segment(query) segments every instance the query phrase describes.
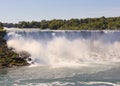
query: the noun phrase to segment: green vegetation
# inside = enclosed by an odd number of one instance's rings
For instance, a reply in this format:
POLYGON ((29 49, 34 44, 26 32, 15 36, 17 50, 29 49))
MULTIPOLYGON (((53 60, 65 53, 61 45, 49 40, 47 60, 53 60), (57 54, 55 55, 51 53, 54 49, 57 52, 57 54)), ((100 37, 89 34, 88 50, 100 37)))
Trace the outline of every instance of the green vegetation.
POLYGON ((109 30, 120 29, 120 17, 112 17, 106 18, 103 16, 104 17, 97 18, 93 18, 77 19, 63 20, 59 19, 49 20, 50 21, 43 20, 40 22, 34 21, 30 22, 22 21, 17 24, 8 23, 4 23, 4 26, 7 27, 11 27, 26 28, 36 28, 45 29, 60 30, 103 30, 107 29, 109 30))
POLYGON ((4 29, 3 28, 3 25, 0 21, 0 30, 4 29))
POLYGON ((7 47, 6 41, 4 39, 5 34, 6 34, 5 30, 3 30, 3 26, 10 28, 10 27, 27 28, 39 28, 43 30, 45 29, 58 30, 104 30, 108 29, 109 30, 113 30, 117 29, 120 30, 120 17, 113 17, 105 18, 104 16, 100 18, 93 18, 77 19, 63 20, 59 19, 49 20, 50 21, 43 20, 40 22, 34 21, 30 22, 22 21, 17 24, 16 22, 16 24, 10 23, 3 23, 3 25, 0 21, 0 68, 2 67, 6 67, 19 66, 28 65, 27 61, 26 61, 27 59, 31 61, 31 59, 27 57, 31 56, 30 55, 30 54, 24 51, 21 51, 19 54, 19 55, 7 47))
POLYGON ((1 22, 0 25, 0 68, 8 67, 17 66, 21 66, 28 65, 27 60, 26 62, 27 57, 26 59, 27 56, 25 57, 25 54, 24 57, 26 58, 24 58, 21 57, 16 53, 7 47, 6 41, 4 39, 5 34, 6 34, 5 30, 3 30, 3 26, 1 22))

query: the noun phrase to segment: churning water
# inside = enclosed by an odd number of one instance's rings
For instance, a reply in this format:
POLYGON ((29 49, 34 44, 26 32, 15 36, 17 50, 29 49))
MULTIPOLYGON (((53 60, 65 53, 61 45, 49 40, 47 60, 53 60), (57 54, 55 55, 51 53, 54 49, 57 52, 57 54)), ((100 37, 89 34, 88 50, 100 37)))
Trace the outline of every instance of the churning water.
POLYGON ((26 30, 22 29, 24 30, 7 30, 6 40, 7 40, 8 47, 12 47, 16 52, 25 51, 31 54, 31 58, 33 62, 32 61, 31 66, 27 67, 9 69, 1 70, 1 72, 0 85, 11 86, 119 86, 120 84, 120 53, 120 31, 53 31, 45 30, 47 31, 33 30, 26 30))

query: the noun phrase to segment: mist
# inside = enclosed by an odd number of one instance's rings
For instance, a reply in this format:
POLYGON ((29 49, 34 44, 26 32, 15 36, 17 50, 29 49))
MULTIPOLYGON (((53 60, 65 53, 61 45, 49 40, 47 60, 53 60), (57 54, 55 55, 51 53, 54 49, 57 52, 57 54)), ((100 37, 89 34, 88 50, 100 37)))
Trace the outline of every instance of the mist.
MULTIPOLYGON (((91 64, 110 64, 118 62, 120 62, 120 43, 118 39, 114 40, 114 38, 109 39, 108 37, 108 33, 104 33, 104 36, 99 36, 103 34, 97 34, 96 36, 100 37, 97 39, 92 36, 85 37, 81 36, 78 36, 78 33, 81 34, 83 33, 81 32, 76 33, 76 35, 74 33, 76 32, 72 32, 71 34, 67 35, 67 34, 63 32, 59 32, 62 33, 58 36, 59 33, 52 31, 54 32, 43 32, 43 34, 40 34, 40 32, 28 32, 22 31, 24 32, 8 32, 7 37, 7 43, 8 47, 13 48, 16 52, 25 51, 32 55, 30 57, 34 63, 35 64, 40 65, 59 66, 87 66, 91 64), (72 33, 74 35, 76 36, 76 38, 72 37, 72 33), (107 40, 104 39, 108 38, 107 40), (94 38, 94 40, 92 39, 94 38), (70 39, 71 38, 73 39, 70 39)), ((88 34, 90 33, 85 33, 88 34)), ((115 36, 114 34, 113 37, 115 36)), ((67 33, 69 33, 68 31, 67 33)))

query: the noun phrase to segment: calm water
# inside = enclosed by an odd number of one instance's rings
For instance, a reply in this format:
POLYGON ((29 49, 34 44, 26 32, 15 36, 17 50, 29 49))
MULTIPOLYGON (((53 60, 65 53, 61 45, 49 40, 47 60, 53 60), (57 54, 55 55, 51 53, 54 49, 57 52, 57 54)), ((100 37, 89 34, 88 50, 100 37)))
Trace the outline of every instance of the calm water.
POLYGON ((16 68, 4 69, 0 70, 0 86, 120 86, 120 31, 49 31, 29 30, 8 30, 8 34, 5 37, 7 41, 8 47, 12 47, 17 52, 24 50, 31 54, 31 58, 34 63, 31 63, 31 66, 16 68))

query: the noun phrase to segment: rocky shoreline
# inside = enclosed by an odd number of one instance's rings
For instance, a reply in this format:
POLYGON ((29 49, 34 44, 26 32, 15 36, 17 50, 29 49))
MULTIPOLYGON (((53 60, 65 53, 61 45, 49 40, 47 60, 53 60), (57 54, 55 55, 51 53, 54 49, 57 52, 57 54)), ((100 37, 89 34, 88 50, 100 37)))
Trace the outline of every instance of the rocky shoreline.
POLYGON ((3 68, 17 66, 25 66, 30 64, 27 62, 27 58, 28 59, 30 60, 29 56, 30 56, 29 54, 25 55, 27 54, 23 52, 21 54, 23 53, 23 55, 22 55, 18 54, 11 49, 10 50, 7 46, 6 40, 4 38, 5 34, 6 36, 6 31, 2 30, 0 32, 0 68, 3 68))

